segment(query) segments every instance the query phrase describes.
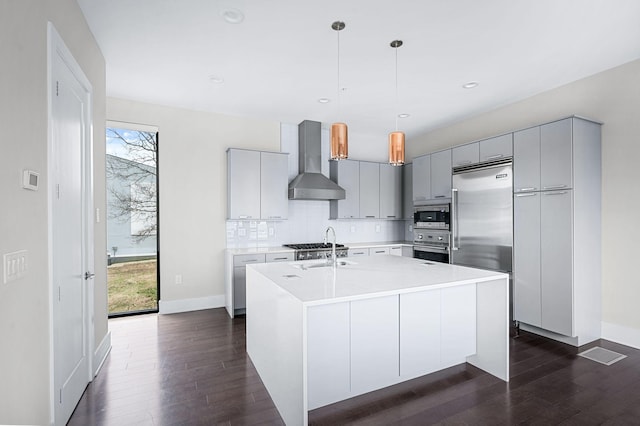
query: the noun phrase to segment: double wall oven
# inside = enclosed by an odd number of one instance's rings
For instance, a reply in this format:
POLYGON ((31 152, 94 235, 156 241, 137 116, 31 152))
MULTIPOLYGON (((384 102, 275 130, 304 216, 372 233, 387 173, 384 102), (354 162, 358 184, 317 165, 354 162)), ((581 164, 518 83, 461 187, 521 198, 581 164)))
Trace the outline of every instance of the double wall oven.
POLYGON ((431 205, 418 205, 414 207, 414 258, 445 263, 450 263, 450 203, 439 203, 431 205))

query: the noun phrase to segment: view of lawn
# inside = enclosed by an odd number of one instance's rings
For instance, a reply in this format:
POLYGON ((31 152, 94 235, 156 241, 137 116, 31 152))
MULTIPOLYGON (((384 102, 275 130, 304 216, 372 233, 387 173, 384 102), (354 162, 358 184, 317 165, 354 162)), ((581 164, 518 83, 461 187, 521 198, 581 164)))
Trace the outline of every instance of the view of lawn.
POLYGON ((132 311, 149 310, 157 308, 157 276, 156 272, 157 264, 157 260, 148 260, 113 264, 108 267, 108 292, 109 314, 120 313, 132 311))

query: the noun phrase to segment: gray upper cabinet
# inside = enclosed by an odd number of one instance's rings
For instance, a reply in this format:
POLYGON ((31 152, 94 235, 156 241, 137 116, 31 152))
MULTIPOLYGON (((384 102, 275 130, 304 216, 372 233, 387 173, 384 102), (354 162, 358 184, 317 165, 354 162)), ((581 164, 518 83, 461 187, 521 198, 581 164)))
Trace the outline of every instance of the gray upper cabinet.
POLYGON ((464 166, 474 164, 479 162, 480 155, 480 151, 479 142, 472 143, 455 147, 452 150, 452 167, 464 166))
POLYGON ((572 118, 562 120, 540 126, 540 153, 541 185, 541 190, 549 190, 567 188, 572 188, 572 118))
POLYGON ((332 180, 345 189, 346 197, 342 200, 330 200, 330 219, 351 219, 360 217, 360 172, 359 161, 345 160, 339 161, 330 161, 330 175, 332 180))
POLYGON ((479 156, 480 162, 498 160, 511 157, 513 156, 513 133, 507 134, 480 141, 479 144, 479 156))
POLYGON ((513 137, 514 169, 513 175, 514 181, 513 188, 515 193, 536 191, 540 191, 540 126, 535 127, 515 132, 513 137))
POLYGON ((379 166, 380 179, 379 177, 380 197, 379 202, 380 218, 387 219, 401 219, 402 217, 402 167, 392 166, 391 164, 381 163, 379 166))
POLYGON ((360 162, 360 201, 359 206, 361 218, 380 218, 380 167, 379 163, 367 162, 360 162))
POLYGON ((227 180, 228 186, 227 199, 228 215, 229 219, 260 219, 260 199, 261 183, 260 160, 260 151, 255 151, 232 149, 227 150, 228 170, 228 176, 227 180))
POLYGON ((228 149, 227 154, 228 166, 227 189, 227 197, 228 219, 267 219, 278 220, 287 218, 288 206, 288 181, 287 154, 266 152, 238 149, 228 149))
POLYGON ((413 159, 413 203, 419 203, 431 199, 431 155, 423 155, 413 159))
POLYGON ((437 152, 431 154, 431 198, 435 199, 442 198, 451 198, 452 178, 452 153, 451 149, 441 151, 437 152))
POLYGON ((413 219, 413 163, 403 165, 403 219, 413 219))
POLYGON ((286 154, 267 152, 261 152, 260 175, 261 175, 260 190, 260 217, 264 219, 286 219, 288 215, 288 155, 286 154))

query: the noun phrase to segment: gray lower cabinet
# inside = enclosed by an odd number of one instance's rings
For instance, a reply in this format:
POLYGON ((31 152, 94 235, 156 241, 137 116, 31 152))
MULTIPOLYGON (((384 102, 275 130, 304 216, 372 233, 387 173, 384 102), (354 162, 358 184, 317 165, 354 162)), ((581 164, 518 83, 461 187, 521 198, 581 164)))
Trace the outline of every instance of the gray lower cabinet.
POLYGON ((293 252, 279 252, 274 253, 263 253, 236 255, 227 254, 227 269, 225 289, 226 293, 226 307, 229 314, 232 318, 233 316, 246 313, 246 265, 256 263, 263 263, 291 261, 295 261, 293 252))
POLYGON ((379 191, 380 195, 379 206, 380 212, 379 217, 383 219, 402 219, 402 168, 388 164, 382 163, 379 166, 379 191))
POLYGON ((359 197, 360 198, 359 203, 360 217, 369 219, 380 217, 380 172, 379 163, 367 162, 360 162, 359 178, 360 182, 359 197))
POLYGON ((545 329, 567 336, 573 336, 573 276, 572 272, 573 258, 572 230, 573 226, 572 215, 572 190, 541 192, 540 228, 541 296, 541 327, 545 329))
POLYGON ((520 321, 538 327, 542 326, 541 306, 542 302, 541 295, 541 272, 540 249, 541 228, 540 219, 541 215, 540 204, 540 192, 516 193, 513 201, 514 215, 513 253, 514 259, 513 269, 514 273, 514 286, 516 290, 514 294, 514 315, 520 321))
POLYGON ((340 161, 330 161, 330 178, 344 189, 347 196, 342 200, 330 200, 330 219, 352 219, 360 217, 360 161, 342 160, 340 161))
POLYGON ((227 199, 228 219, 236 220, 253 219, 282 220, 288 217, 288 154, 284 153, 264 152, 239 149, 228 149, 227 154, 227 199))

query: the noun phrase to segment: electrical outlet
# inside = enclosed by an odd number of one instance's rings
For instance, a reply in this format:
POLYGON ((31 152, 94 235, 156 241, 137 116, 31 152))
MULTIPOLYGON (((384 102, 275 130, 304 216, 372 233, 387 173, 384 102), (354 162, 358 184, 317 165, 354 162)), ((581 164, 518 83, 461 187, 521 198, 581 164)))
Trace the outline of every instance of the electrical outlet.
POLYGON ((182 280, 182 276, 181 274, 177 274, 175 277, 175 284, 178 285, 182 285, 183 281, 182 280))
POLYGON ((380 233, 381 231, 381 226, 378 224, 376 224, 375 227, 375 231, 376 233, 380 233))
POLYGON ((3 281, 5 284, 16 280, 27 274, 28 268, 28 254, 27 250, 22 250, 16 252, 4 254, 4 259, 3 263, 4 267, 4 279, 3 281))

